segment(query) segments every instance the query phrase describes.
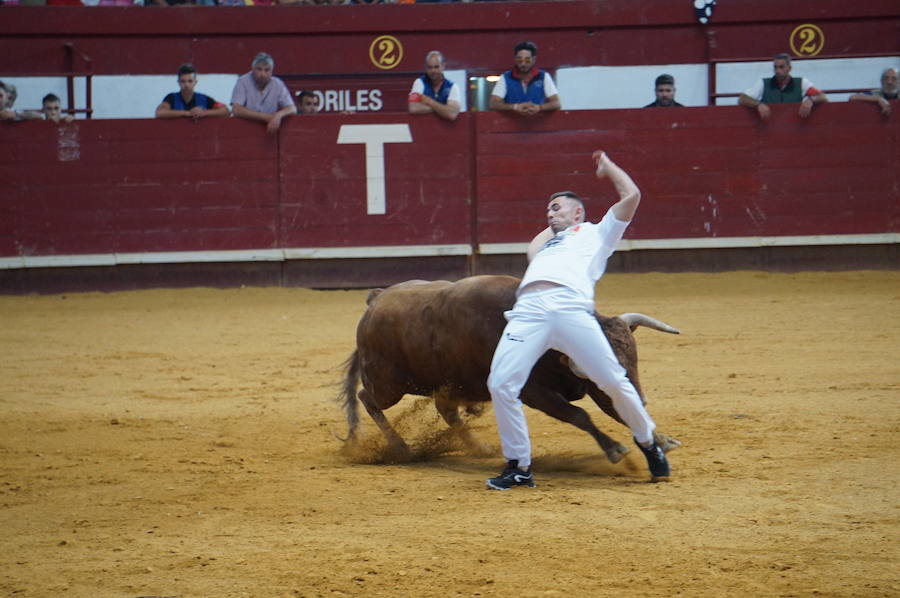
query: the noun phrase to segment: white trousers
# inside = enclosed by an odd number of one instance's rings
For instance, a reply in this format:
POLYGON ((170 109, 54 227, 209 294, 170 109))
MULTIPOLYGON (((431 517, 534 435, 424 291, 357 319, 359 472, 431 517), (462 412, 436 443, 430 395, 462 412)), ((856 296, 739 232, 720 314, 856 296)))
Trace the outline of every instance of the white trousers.
POLYGON ((594 305, 569 287, 560 287, 521 295, 512 310, 505 312, 507 323, 493 357, 488 383, 504 457, 508 460, 517 460, 521 469, 531 465, 531 447, 527 423, 519 395, 538 359, 550 348, 569 356, 594 383, 611 398, 614 407, 640 444, 652 442, 655 425, 643 405, 639 395, 627 377, 625 368, 620 364, 593 313, 594 305))

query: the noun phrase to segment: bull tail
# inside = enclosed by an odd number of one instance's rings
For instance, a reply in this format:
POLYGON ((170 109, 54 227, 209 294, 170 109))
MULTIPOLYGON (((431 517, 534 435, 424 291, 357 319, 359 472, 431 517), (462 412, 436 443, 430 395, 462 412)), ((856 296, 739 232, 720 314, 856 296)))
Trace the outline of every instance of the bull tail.
POLYGON ((355 350, 344 363, 343 366, 345 373, 341 391, 338 396, 338 400, 342 405, 345 412, 348 425, 348 434, 347 438, 339 440, 345 441, 353 439, 359 424, 357 389, 360 379, 361 372, 360 361, 358 350, 355 350))
POLYGON ((663 332, 674 334, 680 334, 679 330, 663 322, 646 315, 638 313, 627 313, 617 316, 627 323, 632 332, 639 326, 643 326, 663 332))

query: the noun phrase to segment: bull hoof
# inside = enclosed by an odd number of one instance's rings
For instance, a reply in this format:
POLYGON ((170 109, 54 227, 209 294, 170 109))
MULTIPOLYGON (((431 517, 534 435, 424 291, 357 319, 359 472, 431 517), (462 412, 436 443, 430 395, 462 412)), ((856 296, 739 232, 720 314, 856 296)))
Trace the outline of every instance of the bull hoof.
POLYGON ((605 449, 606 456, 611 463, 615 464, 620 462, 629 451, 629 448, 619 443, 605 449))
POLYGON ((654 433, 654 437, 656 442, 662 449, 666 453, 682 446, 682 443, 676 439, 666 434, 660 433, 654 433))
POLYGON ((412 458, 412 452, 408 445, 404 441, 400 440, 399 442, 393 442, 389 443, 384 452, 384 460, 388 463, 402 463, 409 462, 412 458))
POLYGON ((473 417, 479 417, 483 415, 486 403, 467 403, 462 406, 466 414, 473 417))

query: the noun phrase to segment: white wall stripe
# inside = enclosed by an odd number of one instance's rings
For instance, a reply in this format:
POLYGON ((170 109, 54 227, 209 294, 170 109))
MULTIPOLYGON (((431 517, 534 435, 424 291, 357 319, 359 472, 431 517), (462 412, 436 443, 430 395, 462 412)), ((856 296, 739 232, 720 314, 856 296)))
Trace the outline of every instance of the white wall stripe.
POLYGON ((471 246, 467 244, 447 245, 389 246, 355 247, 307 248, 240 250, 94 254, 43 256, 23 256, 0 258, 0 270, 8 269, 95 266, 107 266, 135 264, 212 263, 266 261, 282 261, 296 259, 339 259, 471 255, 471 246))
POLYGON ((283 250, 285 259, 336 259, 359 258, 407 257, 438 256, 471 255, 473 249, 467 244, 459 244, 455 245, 430 245, 351 247, 314 248, 291 248, 283 250))
MULTIPOLYGON (((437 245, 301 248, 245 250, 91 254, 47 256, 21 256, 0 258, 0 270, 31 268, 106 266, 132 264, 215 263, 265 261, 282 261, 300 259, 336 259, 453 256, 472 255, 472 247, 466 244, 437 245)), ((622 240, 617 247, 618 251, 669 249, 710 249, 748 247, 843 245, 900 244, 900 233, 879 233, 881 234, 709 238, 622 240)), ((528 243, 495 243, 479 245, 479 253, 485 255, 524 254, 528 243)))
MULTIPOLYGON (((788 236, 754 237, 683 238, 665 239, 641 239, 635 240, 623 239, 617 245, 617 251, 657 249, 709 249, 747 247, 794 246, 894 244, 900 242, 900 233, 877 233, 875 234, 788 236)), ((479 244, 479 253, 487 255, 525 253, 528 243, 479 244)))

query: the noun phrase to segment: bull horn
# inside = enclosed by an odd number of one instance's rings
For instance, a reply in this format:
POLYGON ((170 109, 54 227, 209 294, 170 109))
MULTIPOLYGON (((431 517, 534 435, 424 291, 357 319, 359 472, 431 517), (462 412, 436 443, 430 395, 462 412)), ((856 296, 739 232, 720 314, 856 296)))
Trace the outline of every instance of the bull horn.
POLYGON ((679 330, 663 322, 646 315, 638 313, 625 313, 617 316, 625 322, 633 332, 639 326, 643 326, 663 332, 674 334, 680 334, 679 330))

